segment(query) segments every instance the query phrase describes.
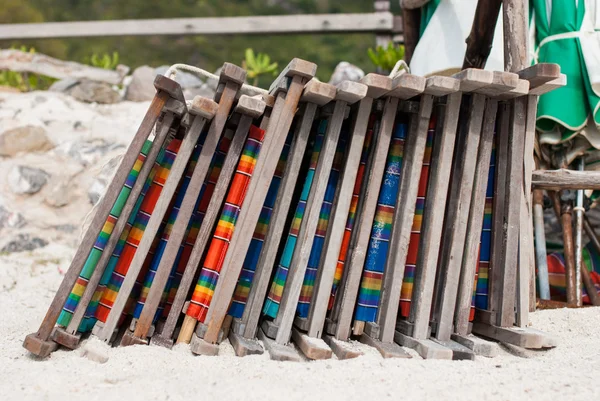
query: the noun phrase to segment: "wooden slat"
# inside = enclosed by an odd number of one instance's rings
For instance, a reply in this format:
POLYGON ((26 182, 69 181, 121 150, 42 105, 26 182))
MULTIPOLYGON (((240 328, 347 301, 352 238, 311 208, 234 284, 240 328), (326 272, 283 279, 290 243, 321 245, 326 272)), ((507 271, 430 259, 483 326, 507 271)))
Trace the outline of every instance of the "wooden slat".
POLYGON ((439 251, 441 244, 443 222, 450 178, 452 161, 462 93, 458 92, 448 96, 445 105, 442 109, 443 113, 438 114, 436 133, 433 146, 429 180, 424 209, 428 216, 423 223, 419 245, 419 251, 416 265, 420 267, 416 270, 413 286, 413 293, 409 320, 414 323, 412 337, 419 339, 426 339, 428 335, 429 320, 432 302, 432 297, 438 262, 439 251))
POLYGON ((454 322, 454 332, 464 336, 468 335, 469 321, 473 292, 473 286, 476 268, 479 262, 479 249, 483 224, 486 194, 493 145, 498 102, 494 99, 488 99, 486 103, 483 125, 479 144, 471 203, 471 207, 468 218, 466 238, 464 246, 464 255, 462 264, 454 322))
POLYGON ((382 293, 377 316, 377 322, 381 329, 379 340, 385 343, 393 342, 403 277, 415 210, 418 190, 433 102, 433 96, 428 94, 421 95, 419 113, 411 116, 410 127, 404 147, 400 183, 396 203, 396 210, 393 218, 389 252, 382 281, 382 293))
POLYGON ((563 169, 559 169, 557 170, 534 170, 532 173, 532 185, 537 189, 542 189, 555 191, 571 189, 572 190, 582 189, 587 190, 600 190, 600 172, 594 171, 586 171, 582 172, 573 170, 563 169))
POLYGON ((45 349, 39 344, 48 341, 66 300, 82 269, 86 259, 104 224, 115 201, 119 194, 124 183, 155 123, 168 98, 166 92, 159 92, 153 100, 144 118, 124 156, 120 165, 99 204, 93 219, 77 250, 58 290, 37 332, 27 336, 23 344, 25 348, 39 356, 48 356, 39 354, 45 349))
POLYGON ((482 124, 485 101, 485 96, 475 93, 471 97, 471 103, 462 105, 469 108, 465 112, 465 126, 459 128, 459 135, 457 139, 457 154, 452 167, 453 171, 444 225, 445 240, 440 253, 440 277, 438 297, 434 307, 434 318, 437 323, 436 339, 443 341, 448 341, 452 333, 452 324, 454 313, 465 241, 466 231, 475 171, 476 157, 461 157, 461 155, 477 155, 482 124))
POLYGON ((72 22, 59 22, 12 24, 0 24, 0 40, 14 39, 113 36, 178 35, 240 35, 310 33, 350 33, 391 31, 393 27, 393 15, 389 12, 378 13, 286 15, 235 17, 195 18, 149 19, 72 22))
MULTIPOLYGON (((267 191, 274 173, 304 87, 308 79, 304 76, 292 71, 293 77, 285 98, 285 102, 276 124, 269 124, 265 138, 255 166, 254 174, 244 200, 223 266, 206 319, 207 329, 203 340, 211 344, 216 342, 240 273, 242 265, 267 194, 267 191)), ((305 63, 316 70, 316 65, 295 58, 290 65, 297 61, 305 63)))

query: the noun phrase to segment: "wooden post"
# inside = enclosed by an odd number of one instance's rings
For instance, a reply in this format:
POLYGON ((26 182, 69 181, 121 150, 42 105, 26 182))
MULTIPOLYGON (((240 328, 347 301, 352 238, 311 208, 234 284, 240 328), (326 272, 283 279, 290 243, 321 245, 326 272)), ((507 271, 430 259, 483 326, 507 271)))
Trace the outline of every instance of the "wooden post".
POLYGON ((49 340, 57 320, 69 294, 81 272, 86 259, 103 226, 118 195, 145 142, 148 137, 169 97, 177 98, 181 91, 180 86, 174 81, 162 76, 155 81, 158 90, 138 130, 126 152, 105 194, 100 201, 93 219, 81 242, 57 292, 37 332, 27 335, 22 346, 32 353, 40 357, 47 357, 56 347, 56 343, 49 340))
POLYGON ((300 100, 303 104, 301 116, 296 116, 297 121, 285 168, 271 215, 271 219, 269 223, 246 304, 241 318, 233 320, 233 329, 230 333, 229 338, 237 355, 242 356, 254 353, 262 353, 262 347, 258 346, 254 339, 257 333, 258 324, 267 290, 269 285, 272 271, 288 214, 292 198, 290 194, 294 191, 302 162, 317 109, 330 102, 335 96, 336 90, 334 86, 319 81, 313 78, 306 85, 300 100))
POLYGON ((382 282, 382 294, 377 317, 377 324, 380 330, 379 340, 383 343, 393 343, 404 271, 410 238, 410 234, 412 229, 423 160, 433 104, 434 96, 445 96, 457 92, 461 86, 459 80, 449 77, 432 77, 427 79, 424 92, 420 99, 419 113, 411 117, 410 130, 405 143, 402 164, 400 183, 392 226, 390 241, 389 252, 382 282))
MULTIPOLYGON (((600 296, 597 291, 591 279, 590 275, 585 266, 582 266, 582 278, 592 305, 596 306, 600 306, 600 296)), ((583 226, 594 247, 595 247, 598 252, 600 252, 600 242, 594 230, 589 221, 588 217, 584 214, 583 222, 583 226)))
MULTIPOLYGON (((179 183, 197 140, 205 125, 207 119, 201 118, 197 124, 193 124, 186 136, 169 174, 156 206, 149 219, 148 224, 129 267, 128 272, 119 291, 112 308, 104 325, 99 325, 100 329, 97 335, 100 339, 106 342, 110 341, 137 277, 169 205, 171 199, 179 183), (196 140, 192 142, 192 138, 197 134, 196 140), (193 127, 197 132, 192 132, 193 127)), ((198 162, 197 171, 205 176, 209 164, 223 129, 237 92, 245 78, 245 70, 229 63, 224 63, 220 78, 226 85, 225 90, 219 102, 219 108, 211 124, 204 143, 201 155, 202 160, 209 160, 205 163, 198 162)))
POLYGON ((499 15, 500 8, 502 4, 502 0, 493 0, 489 1, 479 0, 477 6, 471 31, 466 40, 467 47, 463 64, 462 69, 475 68, 483 69, 491 51, 496 26, 499 15))
POLYGON ((293 59, 283 71, 273 87, 274 89, 278 82, 285 79, 290 82, 287 94, 275 93, 277 98, 265 136, 262 147, 256 162, 252 179, 242 206, 235 229, 232 236, 228 250, 205 322, 206 328, 202 339, 195 333, 192 338, 192 351, 196 353, 209 354, 213 355, 217 352, 215 344, 218 340, 220 330, 228 308, 248 248, 263 205, 267 194, 267 190, 275 170, 305 84, 313 77, 316 71, 316 65, 300 59, 293 59))
MULTIPOLYGON (((366 96, 360 101, 354 116, 354 123, 346 156, 346 161, 328 226, 328 230, 310 305, 309 314, 307 320, 308 326, 306 335, 310 338, 320 338, 323 332, 327 311, 328 303, 331 293, 337 261, 340 251, 345 230, 346 221, 352 199, 351 195, 355 184, 369 119, 373 105, 373 101, 391 90, 392 86, 392 79, 383 75, 373 74, 367 74, 360 82, 368 87, 366 96)), ((349 354, 341 342, 339 347, 332 346, 332 351, 342 351, 335 354, 340 358, 349 354)), ((330 338, 325 342, 338 341, 330 338)), ((306 340, 305 344, 312 344, 306 340)))
POLYGON ((410 64, 411 59, 419 40, 420 26, 420 9, 418 8, 413 9, 403 8, 402 11, 403 33, 404 38, 405 54, 404 58, 407 64, 410 64))
POLYGON ((153 167, 157 157, 170 131, 176 109, 182 110, 186 108, 182 98, 176 101, 172 99, 165 105, 166 115, 157 131, 151 148, 139 173, 135 183, 116 223, 99 260, 76 307, 70 322, 66 328, 57 327, 52 336, 54 341, 70 349, 74 349, 78 346, 81 335, 77 333, 81 322, 115 248, 141 193, 147 179, 153 167), (175 107, 168 107, 172 100, 178 103, 175 107))
MULTIPOLYGON (((201 154, 185 194, 176 220, 172 228, 170 236, 158 267, 144 306, 134 332, 130 338, 127 333, 123 338, 122 345, 126 341, 130 341, 130 344, 137 343, 146 343, 146 338, 158 307, 172 267, 175 261, 189 221, 193 212, 208 170, 199 170, 202 163, 209 165, 214 152, 205 155, 201 154), (195 174, 197 169, 205 174, 195 174)), ((242 94, 234 111, 240 113, 241 117, 236 133, 243 132, 248 132, 253 120, 261 116, 265 108, 265 102, 258 98, 252 98, 242 94)), ((206 143, 202 150, 204 151, 206 143)))
MULTIPOLYGON (((374 146, 371 165, 366 174, 366 187, 361 200, 360 210, 357 214, 353 236, 353 245, 349 251, 343 277, 338 290, 331 316, 331 322, 327 328, 328 333, 333 335, 337 340, 347 341, 350 335, 352 319, 370 235, 378 197, 385 169, 385 163, 395 123, 399 100, 407 100, 422 93, 425 89, 425 79, 409 74, 403 74, 393 79, 392 89, 385 97, 385 104, 378 137, 374 138, 374 146)), ((408 356, 401 348, 397 347, 387 347, 386 354, 402 357, 408 356)))

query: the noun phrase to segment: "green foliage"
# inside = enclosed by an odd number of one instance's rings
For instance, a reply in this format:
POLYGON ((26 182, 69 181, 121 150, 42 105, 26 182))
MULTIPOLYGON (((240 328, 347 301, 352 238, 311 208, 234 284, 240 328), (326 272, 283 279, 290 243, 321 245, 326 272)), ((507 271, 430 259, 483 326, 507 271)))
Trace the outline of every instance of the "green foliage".
POLYGON ((277 76, 278 72, 278 63, 276 62, 272 63, 269 55, 262 53, 254 54, 253 48, 247 48, 245 52, 245 59, 242 63, 242 67, 247 70, 247 77, 254 80, 253 85, 258 85, 259 78, 264 75, 268 75, 277 76))
MULTIPOLYGON (((0 71, 0 86, 7 86, 12 87, 24 92, 25 91, 46 90, 56 80, 52 78, 40 75, 4 70, 6 71, 0 71)), ((10 48, 33 54, 37 51, 32 47, 30 48, 22 45, 18 49, 14 46, 10 48)))
POLYGON ((375 66, 380 68, 384 71, 390 72, 398 61, 404 59, 405 50, 403 45, 395 46, 391 41, 386 48, 379 46, 374 50, 371 48, 368 49, 368 55, 370 59, 375 66))
POLYGON ((119 53, 115 51, 112 54, 112 56, 106 53, 102 54, 101 56, 95 53, 85 60, 86 63, 94 67, 111 70, 115 69, 119 63, 119 53))

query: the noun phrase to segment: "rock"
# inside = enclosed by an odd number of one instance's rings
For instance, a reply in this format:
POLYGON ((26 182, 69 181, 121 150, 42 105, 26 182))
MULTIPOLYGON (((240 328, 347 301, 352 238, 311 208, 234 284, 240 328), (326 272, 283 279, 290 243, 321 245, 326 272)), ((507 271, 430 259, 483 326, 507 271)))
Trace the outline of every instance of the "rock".
POLYGON ((330 79, 329 84, 336 85, 340 83, 345 80, 354 81, 358 81, 364 77, 365 73, 358 67, 347 62, 340 62, 336 67, 330 79))
POLYGON ((48 245, 47 241, 38 237, 33 237, 28 234, 18 234, 15 238, 9 241, 0 251, 0 252, 9 253, 28 251, 31 251, 48 245))
POLYGON ((55 146, 50 140, 46 134, 46 130, 42 127, 30 125, 25 125, 5 131, 0 134, 0 156, 14 156, 21 152, 28 152, 43 151, 51 149, 55 146))
POLYGON ((8 183, 12 191, 16 194, 35 194, 48 182, 49 174, 42 169, 19 165, 12 167, 8 174, 8 183))
POLYGON ((188 99, 192 99, 196 96, 201 96, 209 99, 213 99, 215 95, 215 91, 210 88, 207 84, 203 84, 202 86, 198 88, 184 89, 183 92, 185 98, 188 99))
POLYGON ((113 176, 115 171, 119 164, 121 160, 122 156, 118 156, 113 158, 105 165, 96 178, 89 187, 88 192, 88 198, 93 206, 98 202, 106 190, 109 183, 113 176))
POLYGON ((135 69, 132 75, 131 81, 127 88, 125 95, 125 100, 138 102, 141 101, 147 101, 152 100, 156 92, 154 85, 154 81, 156 74, 154 69, 148 66, 142 66, 135 69))
POLYGON ((124 147, 124 145, 110 142, 100 138, 95 139, 71 141, 62 143, 62 144, 53 150, 56 154, 72 158, 84 166, 90 166, 97 162, 100 158, 109 153, 124 147))
POLYGON ((67 180, 62 180, 62 181, 54 183, 51 188, 48 192, 44 200, 44 202, 50 206, 57 208, 60 208, 67 205, 69 202, 69 197, 70 193, 69 188, 69 184, 67 180))
POLYGON ((109 104, 118 103, 121 99, 119 93, 113 89, 110 84, 88 80, 83 80, 80 84, 74 87, 70 94, 74 98, 83 102, 94 103, 109 104))
POLYGON ((26 225, 26 221, 20 213, 10 211, 4 206, 0 205, 0 228, 20 228, 26 225))
MULTIPOLYGON (((176 71, 175 81, 181 85, 182 89, 195 88, 201 87, 205 82, 197 76, 193 74, 182 71, 176 71)), ((170 66, 160 66, 154 70, 154 76, 159 74, 164 75, 170 66)))
POLYGON ((80 79, 76 78, 66 78, 61 80, 57 81, 50 86, 49 91, 64 93, 70 93, 74 87, 78 85, 80 83, 80 79))

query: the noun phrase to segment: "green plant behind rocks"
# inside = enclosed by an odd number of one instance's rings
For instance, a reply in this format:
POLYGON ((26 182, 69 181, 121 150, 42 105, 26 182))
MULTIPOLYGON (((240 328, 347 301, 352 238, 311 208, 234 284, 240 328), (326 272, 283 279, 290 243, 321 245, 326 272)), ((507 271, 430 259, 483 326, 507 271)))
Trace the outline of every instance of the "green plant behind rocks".
POLYGON ((389 73, 393 69, 396 63, 400 60, 404 59, 405 51, 404 46, 402 45, 395 46, 393 42, 390 42, 386 48, 379 46, 374 50, 371 48, 368 49, 368 55, 373 64, 377 67, 383 71, 380 72, 389 73))
POLYGON ((245 52, 245 59, 242 63, 242 67, 247 70, 247 76, 249 79, 253 79, 253 84, 254 86, 258 85, 259 79, 262 76, 268 75, 277 76, 278 72, 278 62, 271 63, 271 59, 269 55, 262 53, 255 54, 252 48, 247 48, 245 52))
POLYGON ((115 51, 111 54, 105 53, 100 55, 95 53, 93 54, 85 60, 86 63, 94 67, 111 70, 115 69, 119 63, 119 53, 115 51))
MULTIPOLYGON (((24 72, 18 72, 7 70, 3 71, 0 71, 0 86, 6 86, 15 88, 22 92, 48 89, 57 79, 41 75, 24 72)), ((14 45, 11 49, 15 49, 24 52, 33 54, 37 52, 34 47, 28 48, 25 46, 21 46, 17 49, 14 45)))

